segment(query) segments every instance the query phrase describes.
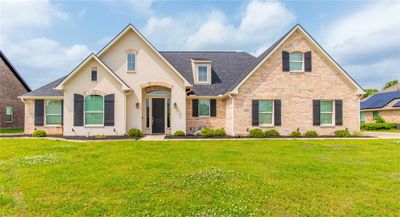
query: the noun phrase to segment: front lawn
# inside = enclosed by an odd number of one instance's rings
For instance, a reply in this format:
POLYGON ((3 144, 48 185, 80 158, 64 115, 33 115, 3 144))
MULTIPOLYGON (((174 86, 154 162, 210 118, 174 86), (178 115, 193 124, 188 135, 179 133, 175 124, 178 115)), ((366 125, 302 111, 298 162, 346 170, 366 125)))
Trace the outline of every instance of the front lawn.
POLYGON ((396 216, 400 215, 400 140, 289 140, 237 141, 177 141, 147 142, 141 141, 76 143, 63 141, 10 139, 0 141, 0 215, 9 216, 149 216, 263 216, 267 215, 280 216, 396 216))
POLYGON ((0 128, 0 135, 3 134, 10 134, 19 133, 23 133, 24 131, 24 129, 22 128, 0 128))

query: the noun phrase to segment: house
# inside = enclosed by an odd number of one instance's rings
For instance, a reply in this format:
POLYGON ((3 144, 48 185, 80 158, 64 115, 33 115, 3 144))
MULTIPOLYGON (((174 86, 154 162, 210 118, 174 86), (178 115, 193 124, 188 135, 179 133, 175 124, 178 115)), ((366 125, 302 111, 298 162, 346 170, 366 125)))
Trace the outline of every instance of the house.
POLYGON ((199 127, 224 128, 228 135, 247 135, 252 128, 275 129, 284 135, 298 128, 303 131, 315 130, 320 134, 331 134, 338 129, 359 130, 359 120, 360 96, 364 91, 321 47, 299 24, 295 26, 257 58, 245 52, 195 51, 159 51, 135 28, 130 24, 96 54, 91 54, 66 76, 22 96, 25 102, 26 114, 25 132, 30 133, 36 129, 43 129, 51 134, 78 135, 123 135, 131 128, 139 128, 146 134, 171 134, 178 130, 192 133, 199 127))
POLYGON ((1 56, 0 65, 0 128, 24 128, 24 103, 17 97, 31 91, 31 89, 5 55, 0 49, 0 58, 1 56))
POLYGON ((360 118, 361 123, 369 123, 374 122, 374 117, 379 115, 384 118, 386 122, 395 123, 400 124, 400 85, 395 85, 371 96, 361 103, 360 118))

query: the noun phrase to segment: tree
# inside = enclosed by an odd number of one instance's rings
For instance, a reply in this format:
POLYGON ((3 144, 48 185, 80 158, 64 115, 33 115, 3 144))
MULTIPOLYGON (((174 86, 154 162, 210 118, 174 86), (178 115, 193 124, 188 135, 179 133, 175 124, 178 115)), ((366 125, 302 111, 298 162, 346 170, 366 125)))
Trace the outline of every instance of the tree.
POLYGON ((380 91, 376 89, 365 89, 365 95, 364 93, 361 99, 363 99, 373 95, 378 92, 380 91))
POLYGON ((384 87, 383 89, 385 89, 398 84, 398 80, 393 80, 388 82, 387 82, 384 87))

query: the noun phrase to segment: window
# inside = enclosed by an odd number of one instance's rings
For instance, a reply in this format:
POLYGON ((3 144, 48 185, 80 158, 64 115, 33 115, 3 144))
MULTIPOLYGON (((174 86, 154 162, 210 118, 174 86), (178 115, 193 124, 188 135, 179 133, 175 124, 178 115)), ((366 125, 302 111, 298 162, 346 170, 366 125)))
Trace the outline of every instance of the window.
POLYGON ((273 125, 273 101, 271 100, 259 100, 259 125, 273 125))
POLYGON ((210 116, 210 100, 208 99, 199 99, 198 102, 198 106, 199 116, 210 116))
POLYGON ((208 82, 207 73, 207 66, 198 66, 198 82, 208 82))
POLYGON ((128 53, 127 58, 127 70, 130 71, 135 71, 136 69, 136 54, 132 53, 128 53))
POLYGON ((167 98, 167 128, 170 128, 170 114, 171 116, 170 111, 171 102, 170 98, 167 98))
POLYGON ((320 101, 320 121, 321 125, 333 125, 333 101, 320 101))
POLYGON ((13 107, 11 106, 7 106, 6 109, 6 122, 13 122, 13 107))
POLYGON ((150 107, 149 98, 146 98, 146 128, 149 128, 150 120, 149 122, 150 118, 149 114, 150 112, 150 107))
POLYGON ((374 117, 379 116, 379 111, 373 111, 373 118, 376 118, 374 117))
POLYGON ((93 81, 97 81, 97 68, 95 67, 93 67, 91 73, 91 80, 93 81))
POLYGON ((103 96, 95 95, 85 96, 85 125, 103 125, 104 123, 104 100, 103 96))
POLYGON ((62 121, 62 104, 61 100, 46 100, 45 109, 45 117, 46 125, 61 125, 62 121))
POLYGON ((361 123, 365 123, 365 112, 360 112, 360 121, 361 123))
POLYGON ((289 67, 290 71, 303 71, 303 53, 299 52, 294 52, 289 54, 289 67))

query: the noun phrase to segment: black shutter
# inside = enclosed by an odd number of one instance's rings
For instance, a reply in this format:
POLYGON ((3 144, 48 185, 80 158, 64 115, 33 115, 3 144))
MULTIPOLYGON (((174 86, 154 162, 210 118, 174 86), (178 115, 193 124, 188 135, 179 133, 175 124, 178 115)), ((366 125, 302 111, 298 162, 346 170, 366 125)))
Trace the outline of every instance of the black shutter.
POLYGON ((216 117, 216 99, 210 99, 210 116, 212 117, 216 117))
POLYGON ((35 126, 44 126, 44 100, 35 100, 35 104, 34 123, 35 126))
POLYGON ((104 118, 104 125, 107 126, 114 126, 114 105, 115 99, 114 94, 109 94, 111 95, 106 95, 104 98, 105 107, 104 108, 104 113, 105 111, 104 118))
POLYGON ((274 125, 277 126, 281 126, 281 100, 274 100, 274 125))
POLYGON ((192 99, 192 117, 198 117, 198 99, 192 99))
POLYGON ((83 126, 84 122, 83 118, 84 116, 84 98, 83 96, 78 94, 74 94, 74 126, 83 126))
POLYGON ((63 125, 64 115, 64 104, 62 99, 61 101, 61 125, 63 125))
POLYGON ((259 124, 259 101, 257 100, 252 100, 252 126, 258 126, 259 124))
POLYGON ((311 51, 307 51, 309 52, 305 52, 304 55, 304 62, 305 60, 304 64, 305 70, 307 72, 311 72, 312 70, 312 58, 311 51))
POLYGON ((320 100, 313 100, 313 125, 315 126, 319 126, 320 124, 320 100))
POLYGON ((283 51, 282 52, 282 70, 285 71, 290 71, 289 62, 289 52, 283 51))
POLYGON ((92 69, 91 76, 91 80, 93 81, 97 81, 97 71, 93 70, 92 69))
POLYGON ((335 125, 340 126, 344 125, 343 124, 343 104, 342 100, 335 100, 335 125))

